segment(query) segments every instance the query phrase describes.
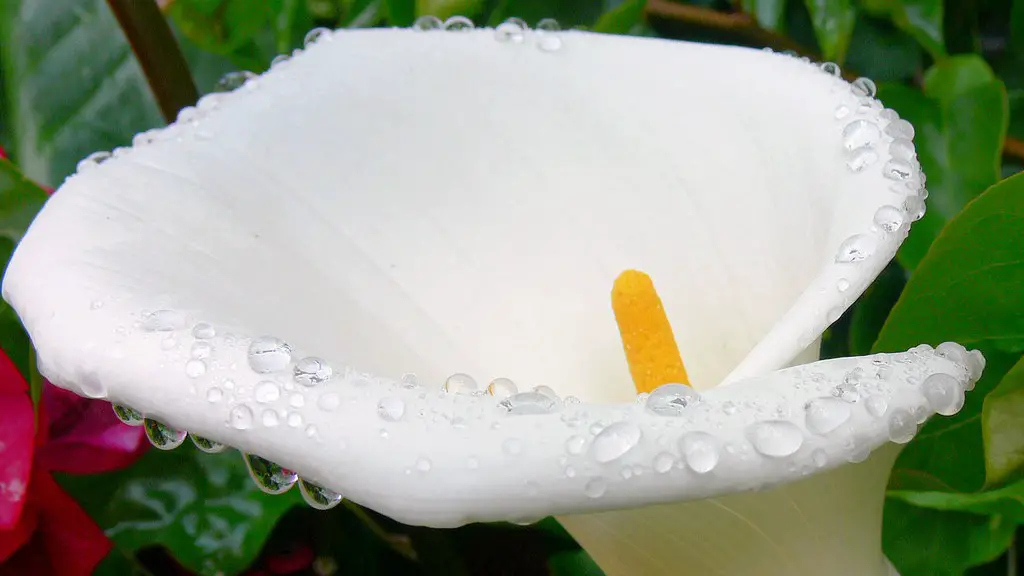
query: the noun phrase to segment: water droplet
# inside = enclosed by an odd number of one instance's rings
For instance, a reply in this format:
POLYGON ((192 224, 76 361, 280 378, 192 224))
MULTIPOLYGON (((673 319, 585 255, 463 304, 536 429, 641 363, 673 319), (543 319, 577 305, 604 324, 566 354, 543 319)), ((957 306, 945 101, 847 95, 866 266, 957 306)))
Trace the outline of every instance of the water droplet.
POLYGON ((874 252, 877 246, 877 240, 871 236, 864 234, 858 234, 848 238, 841 243, 839 250, 835 258, 836 263, 853 263, 862 261, 870 257, 874 252))
POLYGON ((291 395, 289 399, 289 405, 294 408, 302 408, 305 404, 305 397, 300 394, 295 393, 291 395))
POLYGON ((289 427, 296 428, 302 425, 303 421, 302 415, 298 412, 290 412, 287 417, 287 423, 289 427))
POLYGON ((921 390, 933 410, 941 415, 950 416, 956 414, 964 405, 964 393, 957 379, 947 374, 937 373, 927 377, 922 384, 921 390))
POLYGON ((836 77, 841 77, 841 69, 839 65, 835 63, 831 62, 824 62, 819 65, 820 69, 827 74, 836 77))
POLYGON ((216 387, 212 387, 207 390, 206 395, 207 402, 214 403, 221 401, 223 397, 223 392, 220 388, 216 387))
POLYGON ((309 387, 315 386, 323 383, 329 380, 333 375, 333 368, 323 359, 316 357, 305 357, 298 361, 293 370, 293 377, 296 382, 304 386, 309 387))
POLYGON ((586 495, 592 498, 598 498, 604 495, 607 489, 607 481, 600 477, 591 478, 586 484, 584 490, 586 495))
POLYGON ((556 406, 556 402, 548 396, 537 392, 526 392, 513 395, 501 401, 499 405, 505 409, 512 415, 527 415, 546 414, 552 412, 556 406))
POLYGON ((738 408, 734 402, 726 400, 721 405, 722 412, 728 415, 734 415, 738 410, 738 408))
POLYGON ((213 454, 221 452, 226 448, 226 446, 218 442, 190 433, 188 435, 196 447, 200 450, 206 453, 213 454))
POLYGON ((162 450, 170 450, 178 447, 183 443, 187 435, 185 431, 179 431, 153 419, 145 418, 143 424, 144 430, 147 437, 151 444, 155 447, 162 450))
POLYGON ((803 435, 800 429, 791 422, 779 420, 754 423, 747 430, 748 437, 756 450, 763 455, 771 457, 784 457, 795 453, 801 446, 803 442, 803 435))
POLYGON ((973 350, 968 353, 968 361, 969 378, 966 389, 969 390, 973 390, 976 381, 979 380, 983 373, 986 365, 986 361, 982 353, 977 350, 973 350))
POLYGON ((436 16, 425 15, 418 18, 416 20, 413 24, 413 29, 420 31, 426 31, 439 30, 443 28, 443 22, 436 16))
POLYGON ((942 357, 947 359, 965 368, 968 368, 968 357, 967 350, 962 346, 954 342, 944 342, 935 347, 935 353, 942 357))
POLYGON ((679 443, 679 448, 687 465, 695 472, 699 474, 704 474, 714 469, 719 460, 719 441, 710 434, 703 432, 691 432, 682 437, 679 443))
POLYGON ((898 159, 905 161, 913 161, 916 157, 916 150, 913 144, 910 140, 902 138, 895 138, 889 145, 889 152, 892 157, 898 159))
POLYGON ((562 48, 562 39, 554 33, 546 33, 548 34, 539 35, 537 41, 537 47, 544 52, 555 52, 562 48))
POLYGON ((674 456, 667 452, 661 452, 654 458, 653 467, 657 473, 662 474, 669 472, 674 466, 676 461, 674 456))
POLYGON ((319 27, 311 30, 305 35, 303 43, 306 48, 322 40, 331 40, 331 33, 330 29, 319 27))
POLYGON ((888 233, 892 233, 898 230, 903 224, 905 220, 905 213, 900 209, 890 205, 886 205, 879 208, 874 215, 873 220, 878 227, 888 233))
POLYGON ((522 43, 527 29, 525 22, 517 18, 511 18, 496 26, 494 34, 497 41, 501 42, 522 43))
POLYGON ((192 344, 190 354, 193 359, 202 359, 207 358, 213 354, 213 347, 210 343, 203 341, 198 341, 192 344))
POLYGON ((821 468, 827 465, 828 459, 827 453, 823 449, 819 448, 811 452, 811 457, 812 461, 816 467, 821 468))
POLYGON ((198 323, 194 325, 192 332, 193 337, 200 340, 213 338, 216 334, 216 330, 211 324, 205 323, 198 323))
POLYGON ((826 313, 826 319, 829 324, 835 323, 842 315, 845 310, 842 306, 837 306, 829 309, 826 313))
POLYGON ((405 405, 404 401, 396 397, 385 397, 380 400, 377 407, 378 416, 387 421, 395 422, 399 420, 403 417, 405 409, 405 405))
POLYGON ((255 79, 257 75, 249 71, 238 71, 229 73, 222 77, 215 86, 214 91, 219 92, 231 92, 241 87, 251 80, 255 79))
POLYGON ((340 494, 303 479, 299 479, 299 489, 303 499, 309 506, 317 510, 328 510, 339 504, 343 499, 340 494))
POLYGON ((76 171, 80 173, 84 173, 110 159, 113 155, 105 151, 99 151, 91 154, 77 164, 76 171))
POLYGON ((202 360, 193 359, 185 363, 185 372, 188 377, 193 378, 198 378, 205 374, 207 370, 207 364, 202 360))
POLYGON ((119 420, 130 426, 139 426, 143 424, 144 418, 141 413, 129 407, 117 404, 112 404, 112 409, 119 420))
POLYGON ((513 381, 507 378, 496 378, 488 385, 487 390, 488 393, 498 399, 504 399, 517 393, 518 389, 513 381))
POLYGON ((853 92, 858 96, 864 96, 872 98, 876 95, 877 91, 876 85, 870 78, 862 77, 855 80, 852 85, 853 92))
POLYGON ((281 391, 277 383, 272 381, 262 381, 255 386, 253 391, 254 399, 259 403, 268 403, 277 401, 280 397, 281 391))
POLYGON ((158 310, 158 311, 146 314, 142 317, 142 326, 143 330, 151 332, 158 332, 173 331, 182 328, 185 323, 185 317, 180 313, 173 310, 158 310))
POLYGON ((461 373, 457 373, 448 377, 442 388, 444 392, 458 394, 472 394, 478 391, 478 384, 472 377, 467 374, 461 373))
POLYGON ((875 163, 879 158, 877 153, 874 149, 868 148, 862 148, 853 152, 849 157, 847 161, 847 168, 853 172, 860 172, 865 168, 875 163))
POLYGON ((266 493, 274 495, 286 493, 299 479, 296 473, 259 456, 252 454, 243 453, 242 456, 251 477, 259 489, 266 493))
POLYGON ((521 453, 523 449, 522 441, 516 438, 508 438, 503 441, 502 446, 503 451, 507 454, 512 455, 517 455, 521 453))
POLYGON ((417 459, 415 465, 416 469, 421 472, 427 472, 431 470, 432 464, 429 458, 421 457, 417 459))
POLYGON ((903 206, 909 220, 916 221, 924 216, 926 209, 925 203, 923 199, 917 196, 908 196, 905 200, 903 206))
POLYGON ((419 383, 418 378, 415 373, 407 373, 402 375, 400 382, 403 388, 408 389, 414 389, 419 387, 419 383))
POLYGON ((566 466, 564 473, 567 478, 571 478, 575 477, 577 472, 575 468, 571 466, 566 466))
POLYGON ((536 26, 536 30, 540 31, 549 32, 556 32, 561 30, 561 26, 555 19, 551 18, 546 18, 539 21, 536 26))
POLYGON ((660 416, 675 417, 683 415, 687 407, 699 401, 701 396, 692 388, 682 384, 670 383, 658 387, 650 393, 646 401, 646 409, 660 416))
POLYGON ((906 120, 900 119, 896 119, 886 126, 885 133, 891 137, 909 140, 913 139, 915 135, 915 131, 913 125, 906 120))
POLYGON ((244 405, 236 405, 229 411, 229 425, 233 428, 239 430, 245 430, 251 428, 253 421, 253 413, 251 409, 244 405))
POLYGON ((475 27, 473 22, 469 18, 462 16, 453 16, 444 21, 443 28, 447 31, 455 31, 459 32, 472 31, 475 27))
POLYGON ((309 438, 315 438, 318 434, 318 429, 315 425, 311 424, 305 428, 305 435, 309 438))
POLYGON ((262 412, 261 421, 264 427, 276 427, 279 420, 278 415, 276 411, 272 409, 267 409, 262 412))
POLYGON ((272 59, 270 67, 274 68, 279 66, 290 60, 290 54, 279 54, 272 59))
POLYGON ((567 452, 572 455, 578 455, 582 454, 586 441, 584 437, 576 435, 567 439, 565 447, 567 452))
POLYGON ((851 151, 866 147, 872 146, 881 138, 881 132, 875 124, 866 120, 861 119, 852 121, 845 126, 842 132, 844 146, 847 150, 851 151))
POLYGON ((905 444, 911 441, 917 432, 917 424, 914 418, 910 413, 903 409, 897 408, 890 413, 888 427, 888 434, 891 441, 898 444, 905 444))
POLYGON ((888 406, 884 397, 879 395, 870 395, 865 400, 865 407, 868 413, 872 416, 878 418, 883 416, 887 410, 888 406))
POLYGON ((549 386, 544 385, 540 385, 533 388, 532 392, 544 395, 556 402, 559 402, 559 397, 553 388, 549 386))
POLYGON ((606 463, 611 462, 623 456, 638 444, 642 434, 640 429, 637 425, 630 422, 616 422, 606 427, 594 438, 590 451, 596 461, 600 463, 606 463))
POLYGON ((341 398, 339 394, 332 392, 321 395, 318 399, 317 404, 320 409, 327 412, 333 411, 339 407, 341 402, 341 398))
POLYGON ((899 181, 906 181, 915 175, 916 170, 913 165, 906 161, 895 158, 887 162, 883 170, 883 175, 889 179, 899 181))
POLYGON ((842 119, 846 117, 850 114, 850 110, 848 106, 842 104, 836 107, 835 114, 835 119, 842 119))
POLYGON ((840 278, 837 282, 837 288, 839 292, 843 292, 847 291, 850 287, 850 281, 844 278, 840 278))
POLYGON ((811 400, 805 406, 805 419, 807 428, 812 432, 823 435, 832 432, 847 421, 851 415, 851 409, 848 403, 829 397, 824 397, 811 400))
POLYGON ((268 336, 254 338, 248 349, 248 362, 251 369, 256 372, 263 374, 284 370, 291 361, 291 349, 289 345, 276 337, 268 336))

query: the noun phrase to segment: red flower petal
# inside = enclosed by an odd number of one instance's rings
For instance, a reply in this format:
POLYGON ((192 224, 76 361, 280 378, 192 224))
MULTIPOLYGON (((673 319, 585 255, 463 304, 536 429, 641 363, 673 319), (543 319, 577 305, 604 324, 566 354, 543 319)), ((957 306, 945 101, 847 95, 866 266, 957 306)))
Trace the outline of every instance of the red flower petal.
POLYGON ((10 558, 29 541, 37 526, 37 517, 33 510, 27 508, 21 515, 18 523, 10 529, 4 530, 0 530, 0 574, 3 573, 3 563, 10 558))
POLYGON ((10 529, 15 526, 21 514, 32 466, 33 450, 33 439, 35 431, 33 408, 28 392, 28 387, 18 370, 6 355, 0 350, 0 530, 10 529))
POLYGON ((81 508, 76 501, 63 491, 47 472, 37 472, 34 476, 30 498, 39 515, 38 533, 42 536, 43 548, 53 568, 53 574, 64 576, 88 576, 112 548, 112 543, 98 526, 81 508))
POLYGON ((37 464, 49 470, 80 474, 112 471, 128 466, 140 457, 148 447, 142 427, 125 426, 114 414, 108 402, 85 399, 75 394, 46 383, 43 392, 43 401, 48 419, 48 442, 37 451, 37 464))

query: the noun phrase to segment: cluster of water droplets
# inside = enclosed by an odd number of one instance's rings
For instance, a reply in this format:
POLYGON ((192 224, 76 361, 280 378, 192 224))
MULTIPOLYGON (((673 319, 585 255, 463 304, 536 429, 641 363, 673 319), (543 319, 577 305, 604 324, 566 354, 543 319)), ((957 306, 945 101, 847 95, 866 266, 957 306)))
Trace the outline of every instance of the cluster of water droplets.
MULTIPOLYGON (((561 28, 556 20, 549 18, 540 20, 532 31, 525 21, 519 18, 509 18, 494 28, 494 39, 501 43, 514 44, 522 44, 532 37, 534 45, 543 52, 556 52, 562 48, 561 28)), ((420 16, 413 25, 413 30, 424 31, 439 31, 462 32, 475 30, 475 26, 471 20, 463 16, 453 16, 443 21, 434 16, 420 16)))

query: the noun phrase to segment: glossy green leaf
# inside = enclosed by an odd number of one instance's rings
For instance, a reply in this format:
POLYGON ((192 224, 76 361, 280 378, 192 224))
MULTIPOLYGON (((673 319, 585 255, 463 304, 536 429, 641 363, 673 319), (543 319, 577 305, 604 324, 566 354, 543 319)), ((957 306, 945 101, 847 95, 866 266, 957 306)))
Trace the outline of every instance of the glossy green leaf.
POLYGON ((628 0, 617 7, 607 12, 598 19, 593 28, 595 32, 614 34, 626 34, 630 33, 643 22, 646 0, 628 0))
POLYGON ((853 33, 846 61, 849 68, 856 71, 860 75, 868 77, 877 82, 888 82, 912 79, 921 70, 924 54, 921 47, 915 40, 891 25, 888 21, 863 16, 858 21, 853 33))
POLYGON ((850 0, 805 0, 805 4, 810 14, 816 37, 824 59, 842 64, 845 59, 856 20, 856 10, 850 0))
POLYGON ((862 1, 862 5, 876 15, 888 17, 897 26, 916 40, 936 61, 946 54, 943 26, 944 22, 944 8, 942 0, 872 0, 862 1))
POLYGON ((760 26, 769 30, 779 30, 783 27, 786 8, 786 0, 741 0, 741 6, 743 11, 754 16, 760 26))
POLYGON ((927 72, 924 93, 900 85, 883 85, 880 91, 881 100, 896 110, 916 127, 915 143, 919 160, 926 175, 929 194, 926 217, 914 224, 912 232, 898 254, 899 263, 909 270, 916 268, 931 244, 948 221, 959 213, 967 203, 999 179, 1002 147, 1008 123, 1008 108, 1005 88, 981 59, 975 56, 952 57, 927 72))
POLYGON ((1024 348, 1024 187, 1024 175, 1017 175, 995 185, 975 200, 946 227, 911 278, 886 322, 874 348, 876 352, 900 351, 922 343, 936 344, 951 341, 982 350, 988 362, 984 375, 974 391, 968 394, 964 409, 956 417, 932 419, 901 455, 892 478, 893 485, 898 488, 958 491, 967 492, 979 489, 985 482, 984 451, 982 445, 982 406, 985 395, 1019 359, 1024 348))
POLYGON ((231 450, 215 455, 201 453, 188 443, 171 452, 152 450, 131 468, 108 474, 64 477, 60 481, 121 549, 133 552, 148 546, 159 545, 166 547, 180 563, 189 569, 203 575, 238 573, 253 561, 280 516, 299 501, 294 492, 281 496, 270 496, 260 492, 250 478, 239 452, 231 450))
POLYGON ((1024 523, 1024 481, 1020 481, 998 489, 975 493, 956 493, 932 491, 890 491, 887 495, 891 498, 896 498, 917 506, 931 509, 959 511, 985 515, 1002 515, 1009 521, 1019 524, 1024 523))
MULTIPOLYGON (((987 480, 989 484, 999 484, 1009 479, 1024 477, 1024 359, 1021 359, 1004 377, 998 386, 985 399, 982 417, 982 428, 986 453, 986 466, 987 480)), ((1024 483, 1019 483, 1020 497, 1024 502, 1024 483)))
POLYGON ((13 154, 24 172, 34 180, 52 186, 61 183, 83 157, 98 150, 107 150, 130 143, 132 135, 161 124, 162 120, 147 84, 117 23, 104 0, 4 0, 0 5, 0 41, 4 79, 12 130, 13 154))
MULTIPOLYGON (((417 0, 386 0, 383 2, 384 14, 390 24, 405 27, 410 26, 415 20, 417 16, 417 0)), ((423 6, 424 14, 436 15, 434 6, 423 6)))
POLYGON ((956 511, 944 511, 914 506, 899 498, 888 498, 886 504, 883 525, 883 550, 902 576, 960 576, 966 568, 993 560, 1003 553, 1009 546, 1013 539, 1016 524, 1002 516, 989 516, 956 511))
POLYGON ((854 305, 851 312, 849 335, 849 355, 860 356, 869 354, 892 308, 897 301, 906 283, 906 275, 904 270, 894 261, 881 273, 854 305))

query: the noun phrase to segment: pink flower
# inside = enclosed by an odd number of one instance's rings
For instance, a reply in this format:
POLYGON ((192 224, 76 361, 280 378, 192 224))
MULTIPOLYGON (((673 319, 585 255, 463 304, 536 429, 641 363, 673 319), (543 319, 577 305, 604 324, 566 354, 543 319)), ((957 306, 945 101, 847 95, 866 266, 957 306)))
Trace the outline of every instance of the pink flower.
POLYGON ((109 551, 112 545, 102 531, 55 481, 50 472, 61 472, 82 474, 105 472, 128 466, 148 448, 142 429, 122 425, 105 402, 86 400, 45 382, 37 421, 46 424, 37 429, 27 383, 7 356, 0 352, 0 574, 58 574, 70 576, 90 574, 96 565, 109 551))

